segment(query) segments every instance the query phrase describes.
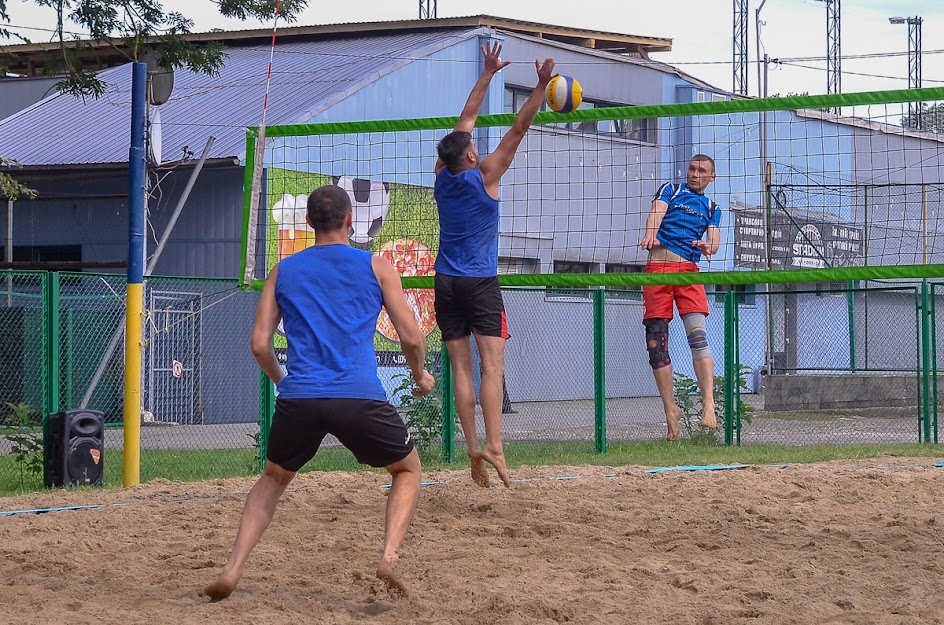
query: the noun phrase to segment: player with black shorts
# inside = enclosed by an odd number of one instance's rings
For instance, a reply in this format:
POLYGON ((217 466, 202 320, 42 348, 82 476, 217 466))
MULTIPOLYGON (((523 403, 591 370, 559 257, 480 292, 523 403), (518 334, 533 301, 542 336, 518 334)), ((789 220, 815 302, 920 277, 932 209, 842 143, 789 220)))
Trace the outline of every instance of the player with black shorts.
POLYGON ((385 307, 401 340, 401 346, 415 381, 414 395, 427 395, 435 385, 432 376, 424 370, 425 340, 404 297, 398 272, 384 258, 348 246, 352 217, 350 198, 342 188, 332 185, 318 188, 308 197, 308 222, 315 232, 315 245, 283 259, 269 274, 260 297, 252 335, 252 351, 265 373, 277 386, 278 394, 263 474, 251 491, 245 504, 232 553, 218 579, 200 593, 214 602, 230 596, 243 572, 248 556, 272 519, 279 498, 296 474, 316 453, 326 435, 334 435, 361 463, 388 469, 393 481, 388 494, 383 552, 376 574, 394 593, 405 594, 406 589, 395 573, 397 554, 419 499, 421 465, 405 424, 388 400, 378 377, 374 346, 374 332, 381 307, 385 307), (273 337, 281 320, 287 342, 287 373, 283 374, 273 348, 273 337))
POLYGON ((469 96, 454 130, 439 142, 434 189, 440 224, 440 244, 435 266, 435 310, 453 373, 453 393, 472 468, 472 479, 480 486, 490 485, 485 462, 493 465, 505 486, 510 486, 501 437, 501 424, 504 362, 502 328, 503 305, 497 270, 499 230, 499 180, 510 166, 516 151, 544 100, 545 88, 553 74, 554 60, 536 61, 537 85, 494 151, 481 160, 471 133, 493 76, 510 62, 500 60, 502 45, 494 41, 482 48, 484 68, 469 96), (477 439, 470 334, 474 334, 481 359, 482 370, 480 400, 485 424, 485 445, 481 448, 477 439))

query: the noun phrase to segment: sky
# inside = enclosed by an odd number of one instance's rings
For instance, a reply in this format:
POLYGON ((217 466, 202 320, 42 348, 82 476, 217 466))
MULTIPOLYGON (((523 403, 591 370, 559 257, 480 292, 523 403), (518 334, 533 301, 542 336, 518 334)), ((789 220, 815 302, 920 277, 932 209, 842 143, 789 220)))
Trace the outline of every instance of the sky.
MULTIPOLYGON (((733 1, 729 0, 583 0, 574 3, 555 0, 478 0, 474 3, 451 0, 437 0, 437 13, 440 18, 483 14, 549 24, 672 39, 672 52, 652 54, 652 58, 675 66, 700 79, 728 92, 733 89, 733 1)), ((841 0, 842 92, 847 93, 908 87, 908 25, 890 25, 888 17, 922 17, 922 87, 944 86, 944 0, 841 0)), ((769 64, 767 94, 827 93, 826 54, 826 4, 821 0, 765 0, 760 13, 762 53, 783 62, 769 64)), ((328 4, 312 0, 295 25, 411 19, 418 18, 419 0, 348 0, 328 4)), ((165 9, 183 13, 195 21, 194 30, 271 28, 272 23, 221 19, 211 0, 165 0, 165 9)), ((54 25, 53 11, 38 6, 34 1, 10 0, 8 7, 12 29, 37 42, 50 39, 51 32, 25 28, 48 29, 54 25)), ((758 95, 755 19, 761 0, 749 0, 749 95, 758 95)))

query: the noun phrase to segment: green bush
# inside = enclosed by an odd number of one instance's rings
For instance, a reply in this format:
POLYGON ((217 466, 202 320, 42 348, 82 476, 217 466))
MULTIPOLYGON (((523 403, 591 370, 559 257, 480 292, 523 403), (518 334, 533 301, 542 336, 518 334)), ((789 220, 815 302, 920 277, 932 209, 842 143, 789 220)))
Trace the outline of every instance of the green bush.
POLYGON ((25 488, 28 481, 34 481, 43 477, 44 461, 42 431, 37 431, 36 424, 39 420, 35 410, 27 404, 23 403, 18 404, 6 403, 7 407, 13 412, 5 418, 6 427, 3 435, 11 444, 11 454, 16 464, 20 488, 25 488))
POLYGON ((424 366, 427 370, 432 372, 436 380, 434 388, 428 395, 420 397, 415 396, 410 392, 414 387, 412 375, 409 371, 397 375, 393 378, 398 381, 398 385, 393 391, 393 396, 399 400, 399 410, 411 435, 414 444, 421 452, 427 451, 442 442, 442 435, 443 385, 441 371, 434 371, 434 363, 429 355, 424 366))
MULTIPOLYGON (((725 428, 725 376, 715 376, 713 390, 715 409, 718 427, 713 430, 704 429, 699 424, 702 408, 701 392, 697 380, 678 372, 674 372, 674 394, 675 402, 681 412, 680 424, 682 431, 693 443, 715 445, 723 443, 725 428)), ((751 424, 754 407, 744 402, 739 401, 741 424, 751 424)), ((748 366, 741 366, 737 380, 741 393, 748 393, 747 377, 752 372, 748 366)))

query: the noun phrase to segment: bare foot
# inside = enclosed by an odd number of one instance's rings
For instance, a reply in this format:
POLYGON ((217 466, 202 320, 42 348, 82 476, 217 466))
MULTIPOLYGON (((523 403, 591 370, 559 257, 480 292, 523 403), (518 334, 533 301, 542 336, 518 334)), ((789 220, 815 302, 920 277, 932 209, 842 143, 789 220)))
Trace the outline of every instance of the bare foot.
POLYGON ((470 454, 471 472, 473 482, 480 487, 487 488, 490 486, 490 481, 484 459, 481 452, 475 452, 474 454, 470 454))
POLYGON ((506 488, 511 486, 510 478, 503 453, 497 453, 485 447, 480 453, 481 457, 495 468, 501 480, 506 488))
POLYGON ((700 421, 700 426, 707 429, 715 429, 717 426, 717 422, 713 403, 704 407, 700 421))
POLYGON ((199 594, 202 597, 207 597, 213 603, 223 600, 229 597, 235 588, 235 583, 225 580, 221 577, 217 581, 203 589, 199 594))
POLYGON ((679 424, 681 417, 681 411, 676 407, 673 409, 666 413, 667 435, 666 439, 671 442, 679 439, 680 435, 680 428, 679 424))
POLYGON ((391 595, 405 598, 409 596, 407 588, 394 571, 394 564, 382 559, 378 566, 376 574, 379 579, 383 582, 387 590, 391 595))

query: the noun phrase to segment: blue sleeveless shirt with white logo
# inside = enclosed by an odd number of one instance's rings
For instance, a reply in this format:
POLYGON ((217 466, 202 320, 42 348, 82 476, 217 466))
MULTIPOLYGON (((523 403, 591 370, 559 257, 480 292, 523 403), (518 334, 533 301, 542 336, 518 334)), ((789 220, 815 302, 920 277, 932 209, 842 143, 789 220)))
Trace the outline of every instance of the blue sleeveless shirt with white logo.
POLYGON ((701 250, 692 246, 693 241, 702 240, 709 226, 720 227, 721 209, 705 195, 693 192, 684 184, 674 184, 666 183, 661 186, 654 199, 664 201, 668 206, 657 235, 658 242, 666 249, 689 261, 700 262, 701 250))
POLYGON ((438 255, 434 267, 437 273, 453 276, 468 277, 493 277, 498 276, 499 202, 487 193, 480 170, 476 167, 453 175, 445 166, 436 177, 434 192, 439 215, 440 231, 440 241, 438 255))
POLYGON ((276 301, 281 310, 287 343, 287 375, 278 385, 279 398, 348 398, 386 401, 386 394, 378 377, 374 345, 374 336, 377 320, 383 304, 381 288, 372 268, 372 254, 341 244, 309 247, 280 261, 275 288, 276 301))

